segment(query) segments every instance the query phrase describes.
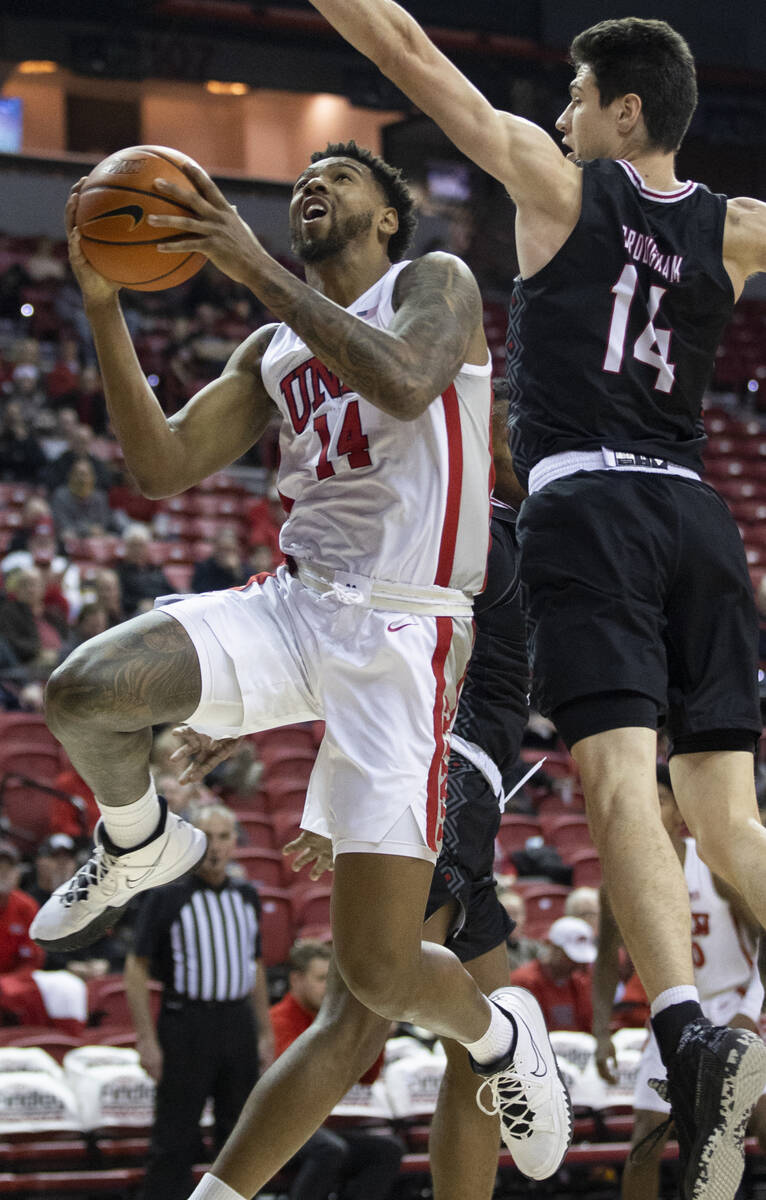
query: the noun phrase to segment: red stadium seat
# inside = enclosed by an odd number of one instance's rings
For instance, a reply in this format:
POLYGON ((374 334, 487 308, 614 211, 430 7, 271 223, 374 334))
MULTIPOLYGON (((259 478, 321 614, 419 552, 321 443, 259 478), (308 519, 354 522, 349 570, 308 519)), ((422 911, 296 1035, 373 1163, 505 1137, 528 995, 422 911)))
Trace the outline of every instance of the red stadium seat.
POLYGON ((289 894, 286 890, 262 887, 258 889, 261 902, 261 928, 263 959, 267 966, 286 962, 291 947, 295 939, 291 905, 289 894))
POLYGON ((15 741, 10 745, 3 743, 0 747, 0 777, 8 773, 15 773, 43 783, 53 784, 62 767, 62 755, 58 743, 48 744, 39 744, 34 741, 27 743, 15 741))
MULTIPOLYGON (((0 814, 3 820, 5 836, 9 836, 24 850, 30 850, 53 832, 53 816, 60 802, 69 800, 67 794, 42 784, 38 785, 14 774, 0 778, 0 814)), ((80 818, 80 809, 75 809, 77 822, 83 826, 83 835, 86 831, 80 818)))
POLYGON ((39 1047, 45 1050, 60 1063, 66 1053, 70 1050, 83 1044, 83 1039, 75 1035, 66 1033, 46 1027, 35 1027, 27 1026, 22 1028, 12 1028, 7 1031, 3 1030, 3 1036, 0 1043, 5 1046, 24 1047, 39 1047))
MULTIPOLYGON (((88 1001, 89 1023, 93 1025, 128 1029, 133 1027, 132 1015, 129 1008, 124 980, 122 976, 108 975, 88 981, 88 1001)), ((156 1021, 161 1001, 162 985, 151 979, 149 983, 150 1003, 153 1017, 156 1021)))
POLYGON ((514 851, 523 849, 528 838, 541 836, 541 827, 538 821, 532 817, 520 814, 503 814, 496 839, 508 859, 514 851))
POLYGON ((234 852, 233 858, 245 871, 249 880, 258 885, 281 888, 284 884, 284 860, 281 852, 275 849, 265 849, 254 847, 241 847, 234 852))
POLYGON ((319 926, 326 927, 330 925, 330 908, 332 888, 332 882, 325 883, 320 881, 315 882, 309 880, 307 884, 294 885, 291 891, 295 926, 299 931, 308 926, 319 926))
POLYGON ((248 812, 238 808, 230 801, 231 806, 236 810, 237 821, 243 837, 245 846, 249 848, 256 848, 272 850, 276 848, 272 823, 266 814, 255 812, 248 812))
POLYGON ((583 814, 574 814, 560 817, 548 825, 547 841, 556 848, 563 859, 569 863, 572 853, 580 849, 592 847, 588 826, 587 817, 583 814))
POLYGON ((525 932, 527 936, 534 938, 544 937, 554 920, 564 915, 564 910, 566 899, 571 889, 562 885, 550 883, 525 883, 522 878, 514 882, 514 890, 520 892, 524 898, 526 907, 526 919, 525 932))
POLYGON ((602 872, 600 859, 595 848, 583 848, 570 855, 568 861, 572 867, 572 879, 573 887, 600 887, 602 880, 602 872))
MULTIPOLYGON (((294 840, 300 832, 300 821, 302 813, 302 808, 297 811, 287 809, 273 813, 271 819, 277 849, 281 852, 285 845, 294 840)), ((290 871, 289 860, 288 861, 288 871, 290 871)))
POLYGON ((35 713, 21 713, 9 712, 0 714, 0 747, 4 748, 21 743, 27 746, 41 746, 47 749, 54 749, 59 755, 61 751, 58 741, 48 728, 43 715, 35 713))

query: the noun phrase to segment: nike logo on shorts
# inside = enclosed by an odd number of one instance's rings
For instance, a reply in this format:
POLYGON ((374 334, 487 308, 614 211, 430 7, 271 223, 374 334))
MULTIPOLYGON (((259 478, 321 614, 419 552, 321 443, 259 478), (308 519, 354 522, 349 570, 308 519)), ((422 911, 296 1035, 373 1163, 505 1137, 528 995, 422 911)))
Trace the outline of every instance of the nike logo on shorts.
POLYGON ((396 632, 402 629, 415 624, 414 622, 406 622, 397 625, 393 621, 387 626, 387 630, 391 632, 396 632))

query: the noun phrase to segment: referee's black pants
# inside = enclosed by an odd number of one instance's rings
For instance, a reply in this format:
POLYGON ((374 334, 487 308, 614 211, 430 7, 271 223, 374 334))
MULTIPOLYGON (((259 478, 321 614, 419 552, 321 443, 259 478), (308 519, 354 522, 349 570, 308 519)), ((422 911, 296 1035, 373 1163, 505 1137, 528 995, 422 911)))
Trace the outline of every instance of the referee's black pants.
POLYGON ((143 1195, 145 1200, 187 1200, 193 1189, 191 1168, 200 1156, 199 1122, 207 1098, 212 1097, 214 1106, 216 1150, 220 1149, 231 1131, 258 1075, 257 1032, 255 1016, 249 997, 237 1002, 168 1002, 161 1010, 158 1022, 158 1039, 163 1052, 163 1071, 157 1088, 155 1115, 143 1195))
POLYGON ((322 1126, 289 1162, 288 1168, 297 1168, 289 1192, 289 1200, 324 1200, 333 1195, 345 1200, 390 1200, 398 1174, 404 1150, 402 1143, 392 1134, 378 1133, 359 1127, 347 1127, 331 1130, 322 1126))

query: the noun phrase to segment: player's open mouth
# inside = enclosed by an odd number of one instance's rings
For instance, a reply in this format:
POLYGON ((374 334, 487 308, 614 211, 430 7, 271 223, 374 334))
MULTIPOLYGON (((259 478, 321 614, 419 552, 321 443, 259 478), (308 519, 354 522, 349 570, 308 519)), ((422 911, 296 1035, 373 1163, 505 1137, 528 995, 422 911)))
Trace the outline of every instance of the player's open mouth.
POLYGON ((328 206, 323 200, 315 198, 309 198, 303 203, 301 214, 303 220, 306 224, 319 219, 328 213, 328 206))

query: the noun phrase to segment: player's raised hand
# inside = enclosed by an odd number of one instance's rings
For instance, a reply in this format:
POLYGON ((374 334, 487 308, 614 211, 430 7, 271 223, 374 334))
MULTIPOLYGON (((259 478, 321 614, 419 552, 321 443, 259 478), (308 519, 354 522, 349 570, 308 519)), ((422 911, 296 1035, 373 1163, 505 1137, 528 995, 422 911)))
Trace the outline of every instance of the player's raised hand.
POLYGON ((93 268, 87 260, 82 249, 80 235, 76 225, 76 213, 80 190, 87 177, 83 177, 72 187, 65 209, 65 223, 67 236, 69 260, 74 274, 81 289, 85 308, 107 302, 119 291, 120 285, 108 280, 93 268))
POLYGON ((148 215, 148 224, 172 228, 178 233, 188 233, 188 237, 158 243, 157 250, 170 254, 201 252, 223 272, 237 282, 247 283, 264 251, 251 229, 239 216, 235 207, 229 203, 207 173, 195 164, 185 163, 183 169, 195 190, 185 189, 159 177, 155 181, 156 190, 192 210, 187 216, 148 215))
POLYGON ((291 865, 293 871, 297 871, 313 862, 309 875, 312 880, 318 880, 324 872, 333 870, 332 843, 330 839, 306 830, 301 830, 298 837, 284 846, 282 853, 286 856, 294 855, 293 861, 291 865))

